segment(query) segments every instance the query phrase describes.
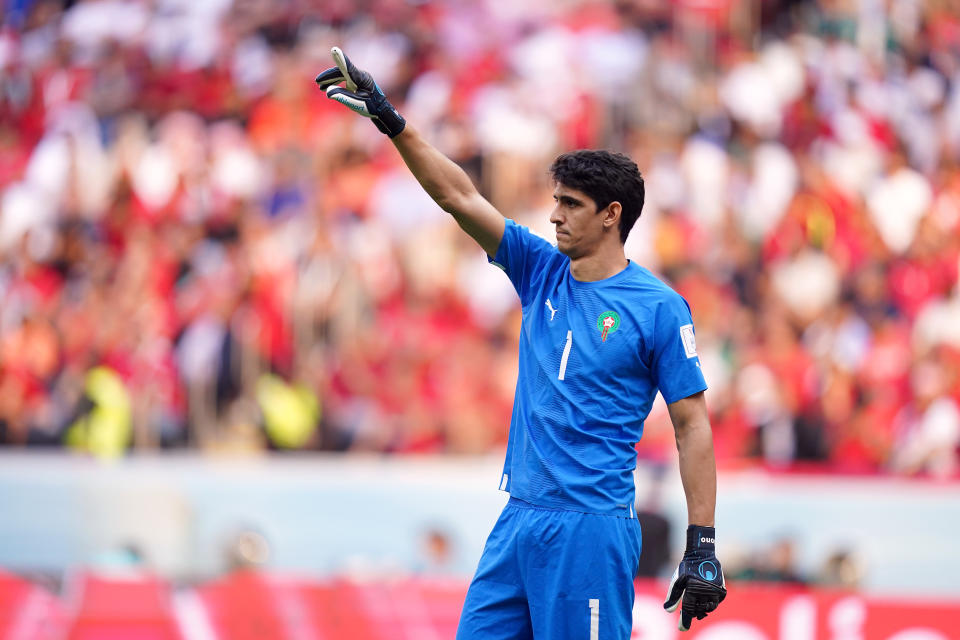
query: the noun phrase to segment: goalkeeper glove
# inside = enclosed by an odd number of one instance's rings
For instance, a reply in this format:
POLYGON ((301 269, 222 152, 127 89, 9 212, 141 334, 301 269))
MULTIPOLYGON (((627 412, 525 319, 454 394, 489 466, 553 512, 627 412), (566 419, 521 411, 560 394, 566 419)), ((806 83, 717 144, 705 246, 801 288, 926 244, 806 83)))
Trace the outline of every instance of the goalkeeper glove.
POLYGON ((319 88, 324 90, 328 98, 335 100, 362 115, 371 119, 380 131, 392 138, 401 133, 406 123, 404 119, 387 99, 382 91, 372 78, 370 74, 357 68, 353 64, 338 47, 333 47, 331 52, 337 66, 326 69, 317 76, 315 80, 319 88), (346 89, 337 85, 342 82, 346 83, 346 89))
POLYGON ((715 528, 690 525, 687 530, 687 540, 685 553, 670 583, 664 607, 668 612, 673 612, 682 603, 680 621, 678 627, 681 632, 689 630, 693 618, 702 619, 722 602, 727 592, 721 566, 715 555, 715 528))

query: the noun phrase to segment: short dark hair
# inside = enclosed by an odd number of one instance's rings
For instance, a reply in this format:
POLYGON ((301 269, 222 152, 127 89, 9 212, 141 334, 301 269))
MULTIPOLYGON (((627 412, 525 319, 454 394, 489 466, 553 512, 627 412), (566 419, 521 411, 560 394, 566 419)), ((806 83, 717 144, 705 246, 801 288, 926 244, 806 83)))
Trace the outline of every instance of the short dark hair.
POLYGON ((645 197, 644 182, 636 163, 623 154, 601 150, 577 150, 559 155, 551 166, 550 171, 554 180, 563 185, 583 192, 595 201, 599 212, 615 201, 621 203, 622 211, 619 227, 621 243, 625 243, 630 231, 641 214, 645 197))

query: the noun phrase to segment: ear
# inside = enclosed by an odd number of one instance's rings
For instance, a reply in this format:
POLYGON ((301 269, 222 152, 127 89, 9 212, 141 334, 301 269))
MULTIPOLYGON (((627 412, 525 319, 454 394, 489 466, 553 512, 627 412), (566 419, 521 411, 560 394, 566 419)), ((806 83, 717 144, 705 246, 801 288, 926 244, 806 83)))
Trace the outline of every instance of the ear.
POLYGON ((612 201, 605 209, 602 213, 603 215, 603 225, 605 229, 611 229, 618 230, 619 222, 622 212, 622 207, 621 203, 617 201, 612 201))

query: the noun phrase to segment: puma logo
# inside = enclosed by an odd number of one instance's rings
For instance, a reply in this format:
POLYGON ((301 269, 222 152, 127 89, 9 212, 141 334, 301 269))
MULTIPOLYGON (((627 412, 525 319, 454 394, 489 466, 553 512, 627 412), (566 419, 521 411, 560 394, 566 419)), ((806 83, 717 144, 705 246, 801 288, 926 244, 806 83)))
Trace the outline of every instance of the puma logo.
POLYGON ((550 321, 552 322, 557 311, 553 306, 550 300, 548 298, 545 303, 545 304, 551 312, 551 316, 550 321))

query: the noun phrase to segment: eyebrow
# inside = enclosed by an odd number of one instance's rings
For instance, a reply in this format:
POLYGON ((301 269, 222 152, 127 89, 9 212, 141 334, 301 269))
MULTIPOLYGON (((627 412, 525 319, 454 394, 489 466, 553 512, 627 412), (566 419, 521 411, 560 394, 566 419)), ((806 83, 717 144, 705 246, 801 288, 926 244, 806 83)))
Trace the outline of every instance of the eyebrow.
POLYGON ((584 202, 572 196, 565 194, 558 195, 554 194, 553 197, 554 200, 560 202, 577 205, 583 205, 584 202))

